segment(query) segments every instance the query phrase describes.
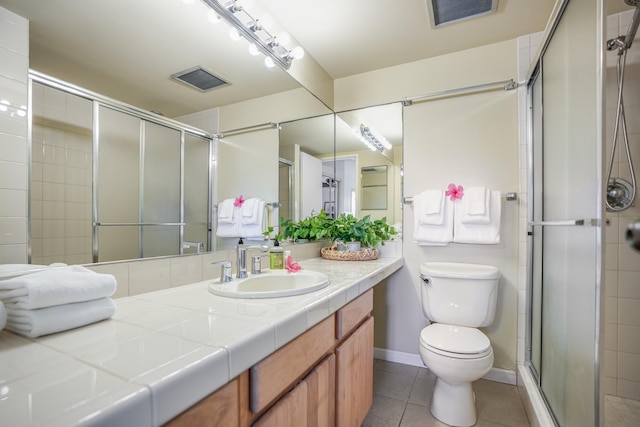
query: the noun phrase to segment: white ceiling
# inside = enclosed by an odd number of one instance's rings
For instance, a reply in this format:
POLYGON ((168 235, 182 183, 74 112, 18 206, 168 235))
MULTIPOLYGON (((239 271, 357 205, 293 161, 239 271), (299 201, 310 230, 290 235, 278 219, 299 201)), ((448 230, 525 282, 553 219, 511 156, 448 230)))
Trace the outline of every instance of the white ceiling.
MULTIPOLYGON (((199 0, 187 5, 184 0, 0 0, 0 5, 30 20, 30 64, 32 68, 91 90, 149 110, 160 111, 172 117, 299 87, 283 70, 264 68, 261 57, 253 57, 247 54, 247 41, 230 42, 226 23, 212 24, 207 20, 207 7, 199 0), (196 65, 203 65, 232 84, 206 93, 200 93, 170 79, 169 75, 196 65)), ((555 0, 499 0, 497 13, 431 30, 424 0, 246 0, 246 10, 269 11, 274 18, 274 31, 287 30, 324 69, 334 79, 514 38, 544 29, 555 0)), ((622 0, 609 1, 609 13, 629 9, 622 0)))

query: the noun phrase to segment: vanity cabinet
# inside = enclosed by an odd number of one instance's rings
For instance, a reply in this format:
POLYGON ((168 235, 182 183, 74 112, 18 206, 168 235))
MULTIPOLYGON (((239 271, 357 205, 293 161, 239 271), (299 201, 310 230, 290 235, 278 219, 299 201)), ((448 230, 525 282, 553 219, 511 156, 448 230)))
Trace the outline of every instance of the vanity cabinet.
POLYGON ((255 365, 235 379, 174 419, 168 425, 172 427, 190 426, 261 427, 357 427, 361 425, 372 403, 373 393, 373 318, 371 314, 373 307, 373 291, 369 290, 324 320, 255 365))

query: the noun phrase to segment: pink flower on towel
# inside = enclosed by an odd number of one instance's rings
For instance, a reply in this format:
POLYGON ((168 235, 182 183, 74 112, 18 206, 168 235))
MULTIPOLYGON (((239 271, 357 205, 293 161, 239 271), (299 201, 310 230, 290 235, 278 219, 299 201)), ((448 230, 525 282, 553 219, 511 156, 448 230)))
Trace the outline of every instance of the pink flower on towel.
POLYGON ((286 261, 286 269, 290 272, 297 272, 301 270, 302 268, 298 263, 293 261, 291 256, 289 256, 286 261))
POLYGON ((245 200, 243 197, 243 195, 239 195, 241 196, 236 197, 234 202, 234 206, 237 207, 241 207, 243 204, 245 200))
POLYGON ((457 187, 454 183, 450 183, 452 184, 449 184, 448 189, 445 194, 446 196, 450 196, 450 201, 455 201, 456 199, 460 199, 464 196, 464 191, 463 187, 459 185, 457 187))

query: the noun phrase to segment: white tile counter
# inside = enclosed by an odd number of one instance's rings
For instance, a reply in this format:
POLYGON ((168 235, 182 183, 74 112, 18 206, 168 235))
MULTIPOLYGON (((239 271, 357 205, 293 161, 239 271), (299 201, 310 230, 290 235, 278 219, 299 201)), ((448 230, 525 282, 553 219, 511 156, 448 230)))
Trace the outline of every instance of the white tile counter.
POLYGON ((319 257, 299 262, 303 268, 326 273, 331 283, 324 289, 304 295, 269 299, 238 299, 215 296, 208 292, 209 281, 118 299, 116 314, 112 319, 74 330, 30 340, 5 331, 0 332, 0 426, 153 426, 162 425, 363 293, 400 268, 403 263, 402 257, 394 257, 362 262, 327 261, 319 257))

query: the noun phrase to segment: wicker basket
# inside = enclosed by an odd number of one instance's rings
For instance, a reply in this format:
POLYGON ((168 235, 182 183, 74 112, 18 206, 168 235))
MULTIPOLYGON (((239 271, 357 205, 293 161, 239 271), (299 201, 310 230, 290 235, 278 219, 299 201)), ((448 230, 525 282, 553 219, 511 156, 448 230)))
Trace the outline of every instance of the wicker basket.
POLYGON ((331 247, 325 247, 321 249, 321 254, 322 258, 330 260, 347 261, 361 261, 374 260, 379 257, 379 251, 374 248, 365 248, 358 251, 353 251, 347 250, 339 251, 335 244, 331 247))

